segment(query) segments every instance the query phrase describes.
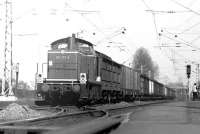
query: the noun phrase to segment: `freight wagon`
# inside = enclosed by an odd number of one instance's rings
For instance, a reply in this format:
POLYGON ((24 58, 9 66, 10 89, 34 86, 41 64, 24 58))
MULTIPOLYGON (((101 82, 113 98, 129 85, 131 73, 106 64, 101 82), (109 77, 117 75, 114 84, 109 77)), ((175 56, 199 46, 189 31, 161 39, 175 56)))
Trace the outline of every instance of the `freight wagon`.
POLYGON ((72 37, 64 38, 51 43, 51 48, 48 52, 47 78, 41 80, 40 78, 42 78, 41 74, 37 74, 39 80, 37 83, 37 96, 50 103, 63 103, 71 105, 80 105, 98 103, 103 103, 125 101, 132 101, 136 98, 153 97, 158 99, 165 96, 173 96, 171 89, 167 88, 162 84, 139 73, 130 68, 120 64, 114 61, 108 56, 104 54, 94 50, 93 44, 85 40, 77 38, 73 33, 72 37))

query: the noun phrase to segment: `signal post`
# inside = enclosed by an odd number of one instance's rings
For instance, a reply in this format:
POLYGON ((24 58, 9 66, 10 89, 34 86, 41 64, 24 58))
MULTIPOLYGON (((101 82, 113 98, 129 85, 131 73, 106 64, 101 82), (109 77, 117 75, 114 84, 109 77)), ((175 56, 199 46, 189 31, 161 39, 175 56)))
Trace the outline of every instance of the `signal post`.
POLYGON ((189 81, 191 73, 191 65, 187 65, 186 67, 186 71, 188 82, 187 81, 188 90, 187 91, 186 100, 190 100, 190 96, 189 83, 190 85, 189 81))

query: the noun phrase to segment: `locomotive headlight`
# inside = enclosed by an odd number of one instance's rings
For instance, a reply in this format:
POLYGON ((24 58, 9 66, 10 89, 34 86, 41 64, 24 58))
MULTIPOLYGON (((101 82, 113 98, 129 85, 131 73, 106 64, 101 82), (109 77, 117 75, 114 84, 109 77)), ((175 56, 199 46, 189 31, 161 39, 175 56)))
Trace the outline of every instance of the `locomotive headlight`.
POLYGON ((80 85, 74 85, 72 89, 74 92, 80 92, 80 85))
POLYGON ((53 66, 53 61, 51 60, 49 60, 48 64, 49 66, 53 66))
POLYGON ((42 91, 45 92, 47 92, 49 89, 49 85, 45 84, 42 86, 42 91))
POLYGON ((39 93, 36 95, 39 97, 41 97, 41 94, 39 93))

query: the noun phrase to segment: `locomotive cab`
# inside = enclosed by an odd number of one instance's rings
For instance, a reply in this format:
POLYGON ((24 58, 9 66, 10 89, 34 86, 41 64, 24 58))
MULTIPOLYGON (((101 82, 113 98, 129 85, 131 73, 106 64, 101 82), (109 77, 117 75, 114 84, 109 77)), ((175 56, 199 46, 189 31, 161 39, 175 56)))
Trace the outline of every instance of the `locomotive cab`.
POLYGON ((80 69, 80 65, 84 62, 82 57, 86 57, 90 56, 91 57, 95 57, 93 46, 91 43, 84 41, 80 39, 76 39, 74 35, 73 36, 68 38, 62 39, 52 43, 51 45, 51 49, 52 50, 48 51, 48 66, 47 81, 71 81, 76 82, 80 80, 79 75, 80 77, 80 73, 85 73, 86 70, 82 70, 80 69))

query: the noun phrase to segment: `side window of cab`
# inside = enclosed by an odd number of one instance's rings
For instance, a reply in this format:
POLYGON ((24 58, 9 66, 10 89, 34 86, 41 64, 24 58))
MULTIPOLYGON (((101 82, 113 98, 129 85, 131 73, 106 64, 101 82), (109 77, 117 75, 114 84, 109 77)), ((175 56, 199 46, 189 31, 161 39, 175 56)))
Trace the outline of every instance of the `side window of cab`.
POLYGON ((58 44, 58 49, 68 49, 68 44, 66 43, 62 43, 58 44))

